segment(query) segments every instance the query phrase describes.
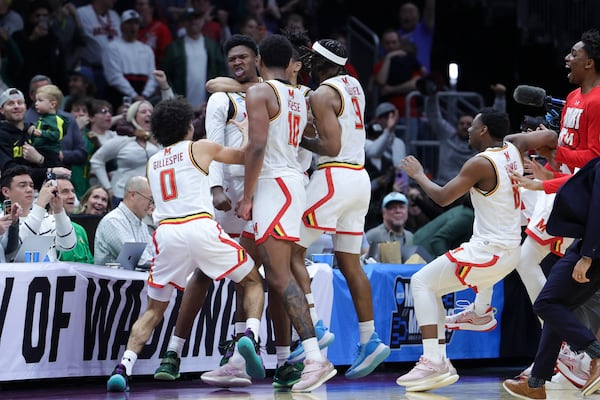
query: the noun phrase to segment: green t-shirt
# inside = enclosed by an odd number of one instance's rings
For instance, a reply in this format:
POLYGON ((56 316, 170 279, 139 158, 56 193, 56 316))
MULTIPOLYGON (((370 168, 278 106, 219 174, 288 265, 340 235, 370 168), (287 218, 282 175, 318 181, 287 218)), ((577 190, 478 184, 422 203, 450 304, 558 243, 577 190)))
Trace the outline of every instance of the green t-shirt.
POLYGON ((76 245, 72 250, 66 251, 61 252, 60 257, 59 256, 60 261, 68 261, 92 264, 94 263, 94 259, 90 248, 87 233, 83 227, 75 222, 71 222, 76 234, 76 245))

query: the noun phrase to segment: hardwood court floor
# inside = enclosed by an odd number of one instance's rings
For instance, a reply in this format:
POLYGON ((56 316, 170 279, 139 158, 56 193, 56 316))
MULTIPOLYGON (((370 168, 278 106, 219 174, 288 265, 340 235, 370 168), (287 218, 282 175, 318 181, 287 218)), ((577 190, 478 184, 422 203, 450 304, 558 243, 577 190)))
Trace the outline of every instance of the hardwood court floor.
MULTIPOLYGON (((505 367, 461 368, 457 366, 460 377, 459 381, 453 385, 427 392, 415 393, 406 393, 405 388, 395 385, 395 379, 413 366, 406 364, 388 365, 367 377, 357 380, 348 380, 343 377, 343 369, 329 382, 312 393, 300 394, 285 392, 273 392, 270 375, 263 381, 257 381, 250 387, 227 390, 211 387, 201 382, 197 375, 186 376, 175 382, 162 382, 154 381, 149 377, 137 377, 131 383, 131 391, 127 393, 105 393, 105 379, 95 378, 62 380, 50 380, 0 384, 0 399, 53 399, 156 400, 188 400, 205 399, 216 400, 220 399, 259 400, 439 400, 466 400, 514 399, 502 387, 503 380, 516 374, 524 368, 511 368, 505 367)), ((582 399, 581 392, 568 384, 570 388, 550 390, 551 383, 547 385, 547 398, 557 400, 582 399)), ((585 398, 600 400, 600 393, 585 398)))

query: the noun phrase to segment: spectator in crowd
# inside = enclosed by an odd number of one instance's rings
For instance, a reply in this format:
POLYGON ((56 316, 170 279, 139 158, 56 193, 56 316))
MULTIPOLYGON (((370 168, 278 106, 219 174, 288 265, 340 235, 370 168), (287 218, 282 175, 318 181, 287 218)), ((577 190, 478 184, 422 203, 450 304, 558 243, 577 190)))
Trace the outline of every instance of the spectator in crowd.
POLYGON ((299 32, 303 33, 307 31, 304 21, 304 16, 299 13, 290 13, 285 16, 283 25, 280 30, 288 32, 299 32))
MULTIPOLYGON (((66 62, 65 51, 50 26, 50 8, 47 2, 43 0, 34 0, 29 5, 24 29, 15 33, 13 37, 21 52, 22 64, 12 65, 19 68, 19 80, 15 82, 15 86, 25 88, 33 76, 37 74, 43 74, 49 76, 60 88, 65 87, 66 81, 66 62)), ((10 63, 18 63, 17 59, 11 59, 10 63)))
POLYGON ((90 160, 91 171, 96 177, 101 185, 110 192, 113 197, 113 205, 115 206, 124 198, 126 182, 132 177, 145 175, 147 160, 160 149, 150 138, 150 119, 153 108, 148 101, 138 101, 131 105, 127 112, 127 121, 135 125, 134 136, 118 136, 104 143, 93 155, 90 160), (117 160, 117 170, 109 178, 110 160, 117 160))
POLYGON ((75 97, 70 97, 68 101, 64 102, 65 106, 64 111, 70 113, 74 118, 84 137, 86 130, 89 129, 90 119, 90 115, 93 98, 85 96, 73 96, 75 97))
POLYGON ((419 124, 420 108, 415 97, 411 99, 407 114, 407 95, 416 89, 416 83, 418 79, 425 75, 425 70, 416 57, 413 43, 400 38, 395 30, 389 29, 382 34, 382 41, 386 53, 373 68, 373 78, 379 89, 379 99, 394 104, 401 115, 400 123, 406 126, 406 131, 403 136, 409 147, 409 152, 414 154, 415 149, 411 142, 419 138, 419 124))
POLYGON ((140 23, 140 15, 134 10, 130 9, 123 12, 121 16, 121 37, 113 40, 105 47, 102 57, 102 65, 108 86, 105 97, 116 109, 122 102, 123 96, 128 96, 135 101, 149 99, 155 94, 158 86, 151 73, 156 69, 154 54, 151 47, 137 40, 140 23))
POLYGON ((20 241, 29 236, 54 236, 54 244, 47 254, 49 261, 57 261, 61 252, 72 250, 76 244, 76 235, 70 220, 63 206, 63 198, 57 195, 56 179, 48 179, 42 184, 34 203, 34 187, 29 168, 20 164, 16 166, 3 170, 0 180, 0 189, 4 198, 10 200, 13 204, 18 203, 22 208, 22 215, 20 219, 19 235, 20 241), (50 211, 46 211, 48 206, 50 211))
POLYGON ((245 13, 248 15, 252 15, 256 20, 258 24, 259 42, 272 33, 279 32, 279 21, 270 13, 263 0, 245 0, 245 13))
POLYGON ((256 43, 259 43, 262 38, 261 34, 259 30, 259 25, 258 21, 254 16, 250 15, 246 15, 240 22, 238 30, 240 34, 243 34, 252 37, 256 43))
POLYGON ((61 150, 61 142, 72 118, 68 118, 62 115, 57 114, 59 107, 63 100, 63 94, 57 86, 53 85, 45 85, 36 91, 35 110, 41 116, 34 125, 29 126, 28 130, 29 136, 29 141, 43 157, 41 164, 44 167, 52 167, 61 165, 59 157, 61 150))
POLYGON ((416 46, 418 62, 425 68, 426 73, 431 73, 431 57, 435 24, 435 0, 425 0, 421 19, 421 11, 415 2, 411 1, 404 3, 400 6, 398 15, 399 19, 399 26, 398 31, 400 38, 408 40, 416 46))
POLYGON ((106 81, 104 74, 102 63, 102 59, 104 50, 110 42, 121 35, 120 28, 120 19, 118 13, 112 9, 117 0, 92 0, 90 4, 77 8, 77 12, 83 29, 84 45, 80 50, 80 55, 83 65, 89 66, 94 71, 94 80, 97 90, 97 96, 102 99, 105 95, 106 81))
MULTIPOLYGON (((193 141, 206 138, 206 130, 205 126, 207 103, 203 103, 195 113, 195 117, 192 122, 194 129, 193 141)), ((172 88, 169 86, 166 75, 163 70, 155 70, 153 74, 158 84, 161 91, 161 100, 171 99, 175 97, 172 88)), ((118 129, 120 134, 128 134, 128 130, 120 124, 118 129)), ((207 90, 212 93, 210 89, 210 80, 206 85, 207 90)), ((235 88, 227 91, 240 91, 239 89, 235 88)), ((213 81, 218 81, 220 78, 213 79, 213 81)), ((134 132, 132 128, 130 132, 134 132)))
POLYGON ((365 168, 369 174, 371 181, 371 201, 366 219, 366 226, 369 228, 375 225, 380 216, 380 206, 382 198, 391 191, 397 167, 406 155, 406 147, 404 141, 400 139, 401 133, 398 127, 399 114, 397 109, 391 102, 379 103, 375 111, 375 119, 366 127, 367 137, 365 144, 365 168))
MULTIPOLYGON (((391 192, 383 198, 382 205, 382 216, 383 220, 381 224, 371 229, 366 232, 366 237, 370 247, 377 247, 379 243, 394 242, 399 242, 400 247, 413 244, 413 233, 405 229, 404 226, 408 217, 408 199, 404 194, 397 192, 391 192)), ((378 256, 377 248, 374 250, 370 250, 369 253, 378 256)))
POLYGON ((166 23, 157 18, 156 0, 136 0, 135 5, 135 10, 140 14, 140 27, 136 38, 141 42, 151 47, 154 53, 156 65, 160 65, 166 49, 169 44, 173 41, 171 30, 166 23))
MULTIPOLYGON (((408 182, 408 187, 401 190, 394 187, 394 190, 405 193, 409 201, 408 210, 408 218, 405 224, 405 228, 412 232, 416 232, 420 228, 437 217, 447 209, 439 206, 432 201, 416 183, 412 182, 408 182)), ((402 176, 406 176, 408 178, 406 174, 402 176)))
MULTIPOLYGON (((7 207, 6 203, 4 203, 2 216, 0 218, 0 244, 1 248, 0 255, 0 262, 4 263, 8 260, 13 260, 19 248, 20 243, 19 234, 19 223, 22 212, 22 206, 18 203, 12 204, 10 200, 5 200, 11 204, 7 207)), ((2 195, 0 198, 4 198, 2 195)))
POLYGON ((192 7, 202 13, 205 17, 205 22, 202 30, 202 34, 218 43, 224 44, 231 36, 231 31, 228 24, 228 12, 222 8, 217 8, 213 0, 192 0, 192 7))
POLYGON ((206 82, 214 77, 228 75, 221 46, 216 42, 206 37, 201 33, 204 22, 204 15, 193 9, 188 9, 183 16, 186 35, 177 39, 168 46, 165 55, 162 68, 171 82, 171 87, 175 93, 185 96, 190 102, 196 111, 206 102, 207 94, 205 87, 206 82))
POLYGON ((85 96, 94 97, 96 91, 93 72, 91 68, 86 66, 78 66, 70 71, 68 79, 68 93, 64 98, 62 109, 68 103, 71 97, 80 97, 85 96))
POLYGON ((3 172, 6 168, 17 165, 22 165, 33 166, 30 172, 36 189, 40 188, 43 181, 46 177, 46 172, 53 172, 67 175, 71 174, 69 170, 61 167, 47 168, 43 168, 40 163, 42 156, 34 147, 27 143, 28 134, 25 125, 24 119, 26 106, 23 93, 17 89, 13 88, 9 88, 0 94, 0 112, 4 118, 0 122, 0 168, 3 172))
POLYGON ((470 195, 466 194, 461 199, 461 204, 449 209, 414 232, 413 243, 417 245, 421 245, 430 254, 435 257, 439 256, 450 250, 458 247, 463 243, 468 241, 472 235, 473 231, 474 212, 470 199, 470 195))
POLYGON ((83 33, 81 22, 75 5, 72 1, 48 0, 50 11, 50 28, 64 52, 65 67, 67 71, 73 70, 79 62, 79 48, 84 45, 83 33))
POLYGON ((112 199, 110 193, 100 185, 93 185, 87 189, 81 198, 74 214, 103 215, 112 210, 112 199))
MULTIPOLYGON (((59 159, 65 168, 70 168, 74 165, 81 165, 86 161, 85 145, 81 136, 81 132, 78 125, 71 114, 67 112, 59 111, 58 114, 62 117, 69 120, 69 125, 67 131, 61 142, 61 151, 59 154, 59 159)), ((44 75, 36 75, 31 80, 29 86, 29 98, 34 103, 37 90, 41 87, 52 83, 51 79, 44 75)), ((35 107, 30 107, 25 114, 25 125, 29 125, 35 123, 40 117, 39 113, 35 110, 35 107)), ((39 156, 37 161, 34 157, 32 161, 38 164, 39 156)), ((37 155, 32 152, 32 156, 37 155)))
MULTIPOLYGON (((5 73, 2 73, 4 70, 2 63, 4 62, 4 58, 1 55, 2 49, 1 51, 2 43, 1 45, 2 40, 0 36, 0 93, 5 90, 9 88, 9 86, 5 79, 5 73)), ((1 35, 1 29, 0 31, 0 35, 1 35)))
MULTIPOLYGON (((79 198, 87 190, 90 184, 97 184, 97 178, 92 174, 89 160, 92 156, 103 144, 116 137, 117 133, 111 129, 112 117, 112 107, 110 103, 104 100, 94 99, 89 103, 90 111, 88 119, 90 123, 83 130, 83 138, 86 146, 87 156, 87 160, 82 166, 74 166, 72 169, 72 181, 77 182, 76 191, 79 198)), ((116 161, 109 161, 107 165, 108 174, 117 169, 117 165, 116 161)))
POLYGON ((167 23, 172 33, 177 34, 179 37, 178 31, 179 25, 181 21, 181 17, 190 6, 190 0, 163 0, 157 3, 158 8, 159 7, 161 15, 164 15, 165 22, 167 23))
MULTIPOLYGON (((437 173, 434 181, 440 185, 444 185, 451 179, 456 176, 466 161, 476 153, 470 146, 468 141, 469 137, 468 131, 473 121, 473 116, 469 114, 465 114, 459 115, 456 126, 454 126, 443 117, 440 109, 440 105, 438 100, 434 93, 429 93, 426 102, 426 116, 434 136, 439 140, 439 153, 437 173)), ((505 97, 506 87, 502 84, 493 84, 490 89, 495 93, 494 103, 492 107, 499 111, 506 111, 506 101, 505 97)))
MULTIPOLYGON (((74 230, 76 238, 76 245, 70 250, 60 252, 59 259, 61 261, 68 261, 93 264, 94 260, 90 247, 87 233, 83 226, 71 221, 71 224, 74 230)), ((58 185, 58 194, 62 199, 64 208, 67 214, 69 215, 74 213, 76 197, 75 192, 75 188, 68 178, 59 175, 56 180, 58 185)))
POLYGON ((113 210, 104 216, 98 225, 94 242, 94 263, 98 265, 104 265, 111 262, 115 262, 124 242, 141 242, 148 244, 138 262, 139 267, 148 267, 153 257, 152 242, 147 226, 143 221, 143 217, 153 209, 153 199, 147 179, 143 176, 133 176, 128 179, 124 189, 123 201, 113 210))
POLYGON ((5 35, 9 37, 14 33, 23 29, 24 27, 24 22, 22 16, 17 12, 11 9, 10 6, 11 0, 0 0, 0 30, 2 30, 2 38, 5 35))

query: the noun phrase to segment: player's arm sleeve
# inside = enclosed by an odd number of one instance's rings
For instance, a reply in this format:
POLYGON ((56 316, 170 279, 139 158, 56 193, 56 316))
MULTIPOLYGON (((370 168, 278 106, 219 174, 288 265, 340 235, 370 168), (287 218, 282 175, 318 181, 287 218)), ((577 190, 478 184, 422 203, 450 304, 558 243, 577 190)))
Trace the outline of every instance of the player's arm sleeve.
MULTIPOLYGON (((225 146, 225 131, 227 122, 229 102, 228 96, 225 93, 219 92, 211 95, 207 103, 205 124, 207 139, 225 146)), ((223 164, 215 161, 209 164, 209 181, 211 187, 219 186, 223 186, 223 164)))

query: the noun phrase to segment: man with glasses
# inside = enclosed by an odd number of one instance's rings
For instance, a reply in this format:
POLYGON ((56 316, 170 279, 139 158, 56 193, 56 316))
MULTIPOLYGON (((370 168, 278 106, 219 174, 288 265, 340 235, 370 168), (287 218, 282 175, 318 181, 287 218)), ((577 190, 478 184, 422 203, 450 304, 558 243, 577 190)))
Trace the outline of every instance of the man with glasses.
POLYGON ((99 265, 115 262, 125 242, 142 242, 148 243, 138 263, 138 267, 146 268, 150 265, 153 255, 151 244, 151 237, 147 226, 143 219, 147 214, 151 214, 154 208, 154 204, 147 178, 140 176, 133 176, 125 183, 124 198, 118 206, 101 219, 96 232, 94 246, 94 264, 99 265))

